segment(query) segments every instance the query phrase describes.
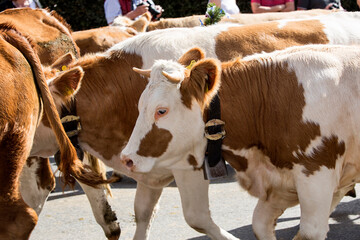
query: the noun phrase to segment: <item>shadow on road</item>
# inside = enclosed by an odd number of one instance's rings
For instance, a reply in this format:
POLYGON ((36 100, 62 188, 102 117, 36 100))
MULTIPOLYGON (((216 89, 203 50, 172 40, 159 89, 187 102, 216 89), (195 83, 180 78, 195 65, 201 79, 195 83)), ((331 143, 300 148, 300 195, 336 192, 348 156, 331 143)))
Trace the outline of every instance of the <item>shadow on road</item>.
MULTIPOLYGON (((60 198, 74 196, 84 194, 84 192, 81 187, 76 181, 75 185, 73 190, 68 186, 66 186, 63 190, 63 183, 60 177, 57 173, 56 175, 56 186, 54 190, 53 189, 53 193, 59 193, 64 192, 64 194, 55 196, 51 196, 47 199, 50 200, 58 199, 60 198)), ((135 180, 126 176, 125 176, 119 181, 111 184, 111 188, 117 189, 132 188, 136 188, 137 184, 135 180)), ((228 168, 228 176, 214 180, 211 180, 211 184, 215 184, 232 182, 236 181, 235 178, 235 172, 229 165, 228 168)), ((166 187, 177 187, 175 181, 170 184, 166 187)), ((107 175, 108 179, 112 174, 112 171, 108 171, 107 175)))
MULTIPOLYGON (((352 201, 340 203, 330 217, 332 220, 338 222, 336 223, 329 224, 330 230, 327 235, 326 240, 360 240, 360 226, 353 221, 360 219, 360 198, 352 201)), ((237 237, 241 239, 256 240, 256 239, 252 231, 252 225, 247 225, 245 226, 231 230, 230 233, 237 237)), ((276 236, 278 240, 286 240, 291 239, 295 236, 299 229, 299 225, 296 226, 277 230, 276 231, 276 236)), ((279 218, 277 222, 297 221, 300 222, 300 217, 293 218, 279 218)), ((188 240, 209 240, 209 238, 205 236, 200 237, 192 238, 188 240)))
MULTIPOLYGON (((59 193, 64 192, 63 196, 57 195, 59 196, 50 196, 47 200, 51 200, 58 199, 63 197, 74 196, 84 194, 84 193, 80 185, 76 182, 73 190, 68 186, 67 185, 63 190, 63 182, 61 182, 61 179, 58 172, 55 177, 56 181, 56 186, 54 190, 53 189, 53 193, 59 193)), ((117 189, 126 188, 136 188, 137 184, 135 180, 126 176, 125 176, 119 181, 111 184, 111 188, 119 188, 117 189)), ((211 180, 210 184, 216 184, 223 183, 232 182, 236 181, 235 176, 235 172, 233 168, 229 165, 227 163, 228 176, 221 178, 213 180, 211 180)), ((53 158, 50 158, 50 162, 54 171, 57 167, 55 162, 53 158)), ((175 181, 168 185, 168 187, 177 187, 175 181)), ((112 174, 112 171, 108 171, 106 175, 107 175, 108 179, 112 174)))

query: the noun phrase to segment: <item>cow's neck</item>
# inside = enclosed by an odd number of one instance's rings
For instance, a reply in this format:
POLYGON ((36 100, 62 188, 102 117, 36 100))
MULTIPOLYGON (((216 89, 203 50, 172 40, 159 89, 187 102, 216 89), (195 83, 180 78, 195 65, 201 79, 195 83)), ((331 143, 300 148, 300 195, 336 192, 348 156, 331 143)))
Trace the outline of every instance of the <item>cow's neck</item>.
POLYGON ((109 160, 114 156, 119 154, 129 138, 138 114, 137 107, 137 103, 141 93, 146 85, 147 81, 136 73, 132 71, 132 67, 142 67, 142 62, 141 57, 131 54, 126 54, 120 51, 116 56, 112 55, 109 59, 102 56, 92 56, 77 63, 83 67, 85 74, 82 82, 82 86, 76 96, 78 114, 81 120, 82 130, 79 136, 80 145, 91 149, 84 149, 92 152, 94 151, 100 155, 103 160, 109 160))

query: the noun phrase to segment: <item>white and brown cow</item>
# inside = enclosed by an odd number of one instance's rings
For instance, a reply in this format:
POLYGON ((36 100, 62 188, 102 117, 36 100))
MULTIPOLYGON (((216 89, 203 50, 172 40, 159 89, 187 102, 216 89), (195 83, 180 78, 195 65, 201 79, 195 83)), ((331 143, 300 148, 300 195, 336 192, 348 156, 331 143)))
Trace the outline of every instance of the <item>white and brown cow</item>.
MULTIPOLYGON (((200 19, 203 23, 205 20, 205 15, 196 15, 184 17, 174 18, 163 18, 158 21, 151 21, 151 17, 150 13, 146 13, 140 18, 136 20, 130 20, 128 17, 120 16, 114 19, 113 26, 124 26, 133 28, 139 32, 151 31, 159 29, 172 28, 187 27, 185 28, 200 26, 201 24, 200 19)), ((335 11, 331 11, 322 9, 315 9, 311 10, 300 11, 284 12, 273 12, 256 14, 248 13, 243 13, 231 15, 230 17, 223 17, 219 23, 233 23, 246 25, 250 24, 254 24, 284 19, 302 19, 320 15, 330 14, 335 11)))
MULTIPOLYGON (((157 60, 152 68, 149 82, 139 101, 139 116, 128 144, 122 152, 122 160, 132 172, 148 172, 166 167, 175 171, 194 171, 202 167, 207 143, 204 118, 205 112, 216 93, 221 100, 221 118, 225 123, 226 136, 223 140, 222 150, 224 157, 236 170, 239 184, 251 194, 259 199, 253 215, 253 229, 258 239, 275 239, 274 224, 279 216, 288 208, 300 203, 301 210, 300 229, 294 239, 305 239, 318 240, 325 239, 328 231, 328 217, 347 191, 360 181, 360 162, 358 158, 360 151, 360 139, 357 133, 360 131, 360 48, 356 46, 334 46, 315 45, 309 46, 295 47, 269 54, 260 54, 220 64, 216 59, 204 59, 199 61, 190 69, 174 61, 157 60)), ((199 193, 191 198, 202 198, 199 193)), ((141 73, 150 73, 137 70, 141 73)))
MULTIPOLYGON (((133 178, 138 181, 135 203, 135 211, 137 227, 134 239, 147 239, 149 232, 149 225, 163 188, 175 178, 181 195, 185 219, 193 228, 206 234, 215 239, 233 239, 233 237, 214 223, 210 215, 207 194, 209 182, 204 180, 202 171, 175 171, 164 166, 148 173, 133 173, 120 163, 120 155, 121 151, 129 139, 138 114, 136 106, 141 93, 146 85, 146 80, 131 70, 133 67, 142 68, 150 68, 156 59, 179 59, 186 50, 198 45, 206 51, 207 57, 214 57, 226 62, 237 56, 243 56, 264 51, 272 51, 295 45, 300 45, 312 43, 334 44, 338 43, 349 44, 360 43, 360 30, 354 29, 354 25, 360 22, 360 13, 336 13, 307 20, 271 22, 257 25, 239 26, 220 24, 214 26, 204 27, 169 29, 159 30, 141 34, 125 40, 104 53, 84 56, 68 66, 70 70, 77 67, 82 67, 84 71, 82 85, 75 97, 77 110, 81 120, 82 130, 79 135, 79 142, 82 148, 103 160, 109 166, 133 178), (204 197, 199 204, 196 199, 190 197, 192 192, 195 194, 201 192, 204 197)), ((189 65, 189 61, 183 63, 189 65)))
MULTIPOLYGON (((94 186, 105 181, 101 177, 85 169, 77 158, 76 153, 61 124, 53 99, 47 86, 39 59, 29 41, 12 27, 2 23, 0 27, 1 61, 1 89, 2 93, 0 123, 1 132, 0 147, 0 221, 0 239, 28 239, 37 221, 37 213, 25 203, 19 190, 19 177, 26 160, 33 148, 33 144, 38 140, 35 136, 38 131, 46 131, 53 136, 61 151, 61 162, 60 167, 66 184, 73 184, 73 176, 87 184, 94 186), (52 130, 38 128, 40 122, 45 121, 52 130)), ((79 68, 71 71, 76 77, 71 81, 64 82, 57 89, 57 96, 64 100, 70 98, 79 86, 78 78, 82 73, 79 68)))

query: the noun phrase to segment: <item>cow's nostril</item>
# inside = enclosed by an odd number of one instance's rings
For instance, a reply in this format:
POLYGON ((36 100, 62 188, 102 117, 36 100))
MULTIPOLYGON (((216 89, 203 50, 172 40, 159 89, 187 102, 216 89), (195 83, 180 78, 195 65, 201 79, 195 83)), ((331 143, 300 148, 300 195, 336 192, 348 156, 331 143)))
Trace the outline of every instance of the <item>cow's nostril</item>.
POLYGON ((133 166, 133 161, 131 159, 127 159, 129 160, 126 160, 126 165, 128 168, 132 168, 133 166))

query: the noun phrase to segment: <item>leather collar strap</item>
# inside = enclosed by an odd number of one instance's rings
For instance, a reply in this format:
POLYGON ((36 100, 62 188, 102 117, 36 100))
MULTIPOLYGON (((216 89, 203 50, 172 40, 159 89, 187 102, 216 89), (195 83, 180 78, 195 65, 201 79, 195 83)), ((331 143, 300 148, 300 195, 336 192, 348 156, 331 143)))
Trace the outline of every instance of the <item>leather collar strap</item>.
POLYGON ((204 174, 205 179, 213 179, 225 176, 227 175, 227 171, 224 159, 222 157, 222 140, 225 136, 224 125, 225 123, 221 121, 221 116, 220 99, 218 93, 213 99, 209 107, 207 114, 207 121, 205 129, 205 135, 208 140, 204 166, 205 169, 204 174))
MULTIPOLYGON (((84 153, 80 146, 79 145, 78 139, 78 135, 81 130, 80 118, 81 117, 77 116, 76 109, 76 102, 75 98, 71 101, 69 109, 63 106, 61 112, 61 121, 65 131, 76 150, 78 158, 82 161, 84 157, 84 153)), ((55 155, 55 160, 57 164, 58 165, 59 165, 60 157, 60 151, 58 151, 55 155)))

